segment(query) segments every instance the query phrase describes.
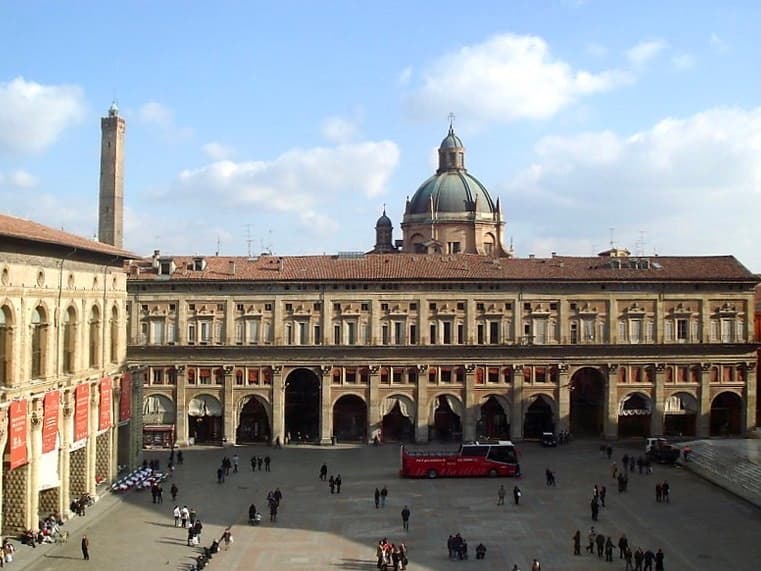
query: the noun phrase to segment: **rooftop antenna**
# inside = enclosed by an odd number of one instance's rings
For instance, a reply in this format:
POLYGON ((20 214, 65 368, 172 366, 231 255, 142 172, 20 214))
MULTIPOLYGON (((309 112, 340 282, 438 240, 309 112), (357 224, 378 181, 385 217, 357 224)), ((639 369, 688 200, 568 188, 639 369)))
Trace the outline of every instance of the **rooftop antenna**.
POLYGON ((252 246, 251 229, 252 225, 251 224, 247 224, 245 225, 246 231, 247 254, 248 259, 252 257, 252 253, 251 244, 252 246))
POLYGON ((642 257, 646 255, 646 241, 645 234, 646 234, 644 230, 639 230, 639 239, 636 244, 637 254, 638 256, 642 257))
POLYGON ((615 230, 614 226, 609 228, 610 238, 610 248, 613 249, 615 248, 615 242, 614 238, 615 234, 615 230))
POLYGON ((270 254, 272 254, 273 250, 272 243, 272 229, 268 229, 268 235, 266 247, 266 251, 270 254))
POLYGON ((451 112, 448 114, 449 124, 450 131, 454 130, 453 129, 453 124, 456 117, 454 113, 452 112, 451 112))
POLYGON ((220 236, 218 232, 217 234, 216 245, 216 249, 215 256, 217 256, 218 257, 220 253, 220 236))

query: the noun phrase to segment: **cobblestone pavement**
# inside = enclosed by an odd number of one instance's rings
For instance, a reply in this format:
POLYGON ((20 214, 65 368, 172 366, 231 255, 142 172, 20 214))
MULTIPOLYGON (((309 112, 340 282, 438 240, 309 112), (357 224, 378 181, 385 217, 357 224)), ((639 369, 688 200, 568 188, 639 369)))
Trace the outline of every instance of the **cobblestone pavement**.
MULTIPOLYGON (((589 501, 594 483, 608 487, 608 502, 594 527, 615 540, 625 531, 632 545, 665 549, 667 570, 756 570, 761 559, 761 511, 747 503, 681 469, 657 466, 652 476, 631 475, 629 493, 618 495, 608 460, 601 458, 595 442, 577 442, 555 449, 544 449, 533 443, 521 444, 523 479, 473 479, 401 480, 398 476, 399 454, 398 447, 302 447, 277 450, 260 447, 188 450, 174 478, 180 490, 178 502, 196 508, 205 526, 202 541, 207 546, 228 525, 233 525, 234 544, 213 559, 207 570, 270 569, 373 571, 375 543, 384 536, 393 542, 406 541, 409 551, 411 571, 477 568, 484 571, 512 569, 514 562, 527 571, 534 556, 540 559, 543 570, 582 571, 625 568, 619 559, 610 564, 591 556, 573 557, 571 535, 579 528, 585 538, 591 524, 589 501), (279 486, 284 494, 277 524, 265 520, 259 527, 246 526, 248 504, 255 502, 260 511, 266 512, 266 492, 279 486), (488 548, 486 560, 448 561, 446 550, 446 536, 459 531, 468 541, 472 558, 476 545, 482 541, 488 548), (218 486, 214 473, 222 457, 238 452, 242 470, 218 486), (344 483, 340 495, 330 495, 327 485, 318 480, 318 468, 324 460, 331 474, 341 474, 344 483), (667 478, 672 487, 672 504, 655 503, 654 483, 667 478), (248 462, 251 455, 273 455, 272 472, 251 472, 248 462), (372 495, 376 486, 388 485, 389 497, 386 508, 375 510, 372 495), (412 511, 409 533, 402 530, 400 511, 405 503, 412 511), (496 491, 501 482, 509 489, 506 506, 496 506, 496 491), (556 470, 558 487, 545 488, 544 469, 556 470), (513 506, 509 492, 516 482, 523 492, 520 506, 513 506)), ((66 545, 42 546, 33 551, 23 545, 13 568, 37 571, 95 569, 107 571, 187 569, 196 550, 186 546, 186 533, 173 525, 167 484, 164 505, 154 505, 148 492, 105 497, 83 517, 66 525, 73 536, 66 545), (90 538, 91 561, 83 563, 78 545, 83 532, 90 538)), ((626 452, 641 452, 632 444, 614 446, 614 460, 626 452)), ((147 453, 166 463, 167 453, 147 453)))

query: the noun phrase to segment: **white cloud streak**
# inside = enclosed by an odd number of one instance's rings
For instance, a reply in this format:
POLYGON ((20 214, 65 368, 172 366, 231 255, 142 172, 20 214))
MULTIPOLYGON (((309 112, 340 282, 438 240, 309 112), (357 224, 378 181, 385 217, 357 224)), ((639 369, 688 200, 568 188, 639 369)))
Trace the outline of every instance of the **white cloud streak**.
POLYGON ((18 169, 9 172, 6 174, 0 171, 0 187, 14 188, 19 189, 31 189, 36 187, 39 182, 38 178, 24 170, 18 169))
POLYGON ((627 58, 632 65, 636 67, 640 67, 645 65, 653 59, 669 46, 665 41, 658 39, 654 40, 642 41, 626 51, 627 58))

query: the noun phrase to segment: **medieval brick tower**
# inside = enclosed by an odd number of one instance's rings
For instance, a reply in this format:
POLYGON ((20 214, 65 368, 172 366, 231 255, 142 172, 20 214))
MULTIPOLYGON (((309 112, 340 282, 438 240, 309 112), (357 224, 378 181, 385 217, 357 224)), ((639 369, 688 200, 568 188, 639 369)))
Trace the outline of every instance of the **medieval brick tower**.
POLYGON ((119 116, 118 108, 114 102, 109 109, 108 116, 101 119, 102 135, 99 204, 98 241, 122 248, 123 246, 124 144, 126 125, 125 120, 119 116))

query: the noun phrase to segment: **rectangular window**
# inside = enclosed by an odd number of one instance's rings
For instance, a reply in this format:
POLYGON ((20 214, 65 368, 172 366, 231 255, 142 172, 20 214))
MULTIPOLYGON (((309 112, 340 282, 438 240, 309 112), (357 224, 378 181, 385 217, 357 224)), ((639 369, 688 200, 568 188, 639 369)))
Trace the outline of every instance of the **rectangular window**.
POLYGON ((293 310, 292 304, 290 303, 286 303, 285 306, 285 311, 287 311, 289 312, 293 310))
POLYGON ((356 383, 357 379, 356 369, 350 368, 352 369, 349 368, 345 369, 345 377, 346 383, 356 383))
POLYGON ((465 342, 464 328, 464 324, 460 323, 458 323, 457 328, 457 343, 460 344, 464 344, 465 342))
POLYGON ((317 345, 322 345, 321 326, 319 325, 314 325, 313 330, 314 340, 314 344, 317 345))
POLYGON ((154 320, 151 322, 150 343, 156 345, 164 345, 164 322, 161 320, 154 320))
POLYGON ((206 385, 211 384, 211 369, 206 369, 202 368, 199 372, 199 384, 206 385))
POLYGON ((484 311, 485 307, 484 303, 480 302, 478 303, 476 303, 476 310, 479 311, 484 311))
POLYGON ((285 325, 285 342, 288 346, 293 344, 293 327, 291 323, 285 325))
POLYGON ((271 303, 267 303, 264 305, 265 311, 272 311, 272 305, 271 303))
POLYGON ((399 367, 396 367, 392 368, 392 374, 391 378, 393 383, 395 383, 399 384, 403 382, 403 369, 399 367))
POLYGON ((480 344, 478 345, 484 344, 485 336, 485 331, 484 324, 480 323, 477 326, 477 344, 480 344))
POLYGON ((247 322, 248 327, 247 338, 247 342, 250 344, 255 344, 259 343, 260 339, 260 320, 256 319, 252 319, 247 322))
POLYGON ((645 341, 648 343, 654 342, 655 336, 655 322, 652 320, 648 320, 646 324, 646 332, 645 330, 646 337, 645 341))
POLYGON ((354 345, 357 343, 356 332, 356 322, 347 322, 348 344, 350 345, 354 345))
POLYGON ((459 242, 448 242, 448 253, 451 254, 456 254, 460 252, 461 250, 461 243, 459 242))
POLYGON ((642 326, 643 324, 641 319, 631 319, 630 322, 630 335, 629 337, 630 343, 635 344, 640 343, 642 339, 642 326))
POLYGON ((443 343, 448 345, 452 343, 452 323, 446 320, 443 324, 443 343))
POLYGON ((196 327, 194 323, 190 323, 188 326, 188 343, 192 343, 191 344, 195 343, 196 339, 196 327))
POLYGON ((618 342, 625 342, 627 339, 627 322, 624 320, 620 320, 618 326, 618 342))
POLYGON ((272 343, 273 329, 271 322, 264 322, 262 325, 262 332, 261 336, 262 340, 266 343, 272 343))
POLYGON ((336 345, 340 345, 341 343, 341 325, 337 323, 334 327, 333 344, 336 345))
POLYGON ((417 311, 417 303, 413 303, 415 302, 411 303, 410 303, 409 307, 410 311, 417 311))
POLYGON ((570 327, 570 343, 573 344, 577 344, 578 342, 578 326, 576 322, 571 322, 570 327))
POLYGON ((535 367, 535 383, 543 383, 547 382, 547 371, 545 367, 535 367))
POLYGON ((219 344, 224 343, 225 339, 224 330, 224 323, 221 321, 217 321, 214 326, 215 332, 214 337, 214 341, 219 344))
POLYGON ((409 341, 411 345, 417 344, 417 325, 415 324, 411 324, 409 329, 410 331, 410 337, 409 341))
POLYGON ((316 311, 320 311, 321 309, 321 303, 319 302, 315 302, 317 303, 313 303, 313 310, 316 311))
POLYGON ((387 324, 383 324, 381 328, 381 344, 384 345, 388 345, 389 343, 389 329, 387 324))
POLYGON ((722 319, 720 323, 721 323, 721 343, 728 343, 732 341, 733 320, 729 319, 722 319))
POLYGON ((442 368, 441 371, 441 382, 444 383, 451 383, 452 381, 452 373, 451 369, 447 368, 442 368))
POLYGON ((341 311, 341 304, 339 303, 334 303, 333 306, 333 310, 339 312, 341 311))
POLYGON ((676 319, 676 337, 677 341, 683 342, 688 339, 688 319, 676 319))
POLYGON ((168 321, 166 330, 167 336, 167 342, 170 344, 174 344, 176 341, 176 323, 173 321, 168 321))
POLYGON ((487 382, 492 383, 498 383, 499 381, 499 368, 495 368, 491 367, 493 368, 488 368, 487 373, 487 382))
POLYGON ((583 330, 584 338, 585 342, 594 342, 595 338, 595 319, 583 319, 583 330))
POLYGON ((430 304, 429 302, 429 310, 436 310, 437 306, 435 302, 431 302, 430 304))
POLYGON ((152 369, 152 384, 156 384, 158 385, 163 384, 164 379, 163 374, 163 370, 161 369, 152 369))
POLYGON ((243 321, 237 321, 235 324, 235 341, 237 344, 241 344, 244 342, 245 324, 243 321))
POLYGON ((300 345, 308 345, 308 324, 304 322, 297 322, 298 330, 298 339, 300 345))
POLYGON ((437 328, 435 323, 431 323, 430 326, 430 344, 432 345, 437 343, 437 328))
POLYGON ((546 319, 536 319, 533 324, 534 326, 534 336, 533 341, 538 344, 542 344, 546 343, 547 337, 547 326, 548 324, 546 319))
POLYGON ((499 325, 500 325, 498 321, 490 321, 489 324, 489 344, 499 344, 500 340, 499 337, 499 325))
POLYGON ((393 341, 394 344, 404 344, 404 338, 403 334, 404 328, 403 322, 396 321, 393 325, 394 330, 393 341))

